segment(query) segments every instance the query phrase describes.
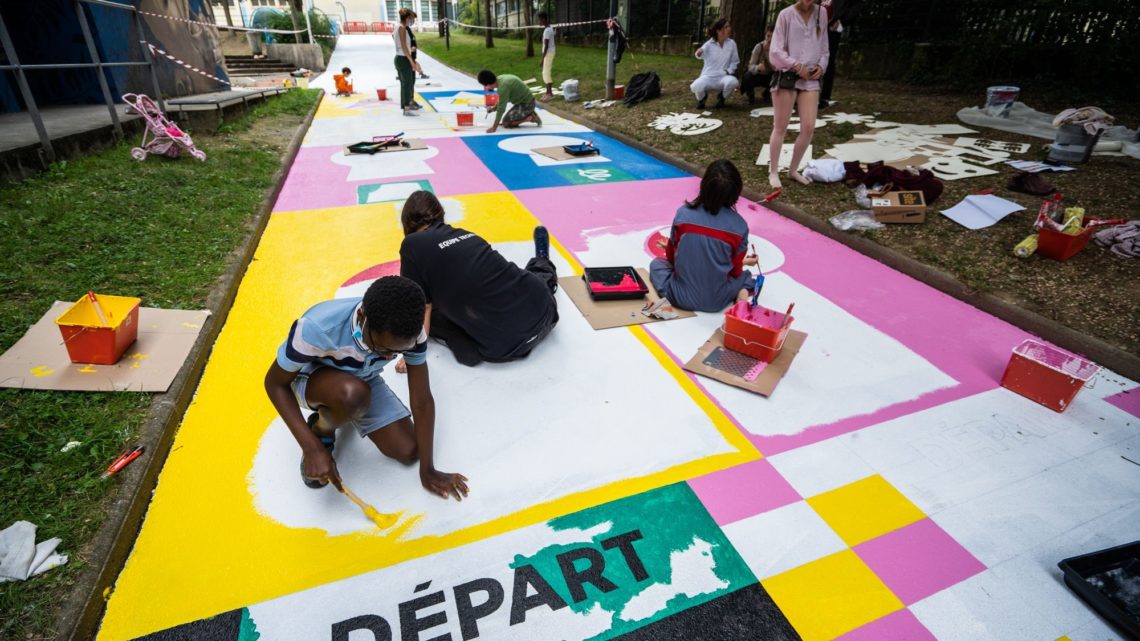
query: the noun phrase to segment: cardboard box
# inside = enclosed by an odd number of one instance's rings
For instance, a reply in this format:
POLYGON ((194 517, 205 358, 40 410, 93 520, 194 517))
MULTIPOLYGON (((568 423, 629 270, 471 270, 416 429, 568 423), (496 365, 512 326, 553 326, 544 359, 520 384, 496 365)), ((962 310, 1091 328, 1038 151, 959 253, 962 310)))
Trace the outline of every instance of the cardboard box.
POLYGON ((872 210, 877 221, 883 223, 921 223, 925 221, 926 205, 922 191, 892 191, 884 195, 871 198, 872 210))

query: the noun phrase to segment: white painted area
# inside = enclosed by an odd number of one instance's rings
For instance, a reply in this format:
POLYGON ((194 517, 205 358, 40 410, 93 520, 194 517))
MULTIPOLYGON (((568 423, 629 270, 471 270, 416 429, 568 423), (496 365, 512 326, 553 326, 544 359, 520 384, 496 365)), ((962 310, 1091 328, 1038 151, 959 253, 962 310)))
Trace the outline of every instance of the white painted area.
POLYGON ((638 621, 647 619, 666 608, 669 601, 678 596, 693 597, 718 591, 729 586, 728 582, 721 579, 715 573, 716 566, 712 551, 714 545, 694 536, 692 544, 684 550, 674 551, 670 554, 670 566, 677 579, 676 581, 654 583, 631 599, 618 615, 624 621, 638 621))
POLYGON ((405 200, 415 192, 421 190, 422 186, 417 182, 406 182, 404 183, 387 183, 368 193, 367 199, 368 203, 378 203, 405 200))
POLYGON ((790 485, 803 497, 811 497, 873 475, 875 471, 840 439, 833 438, 768 457, 767 459, 790 485))
MULTIPOLYGON (((928 515, 939 515, 939 524, 967 527, 970 514, 951 512, 941 516, 946 509, 976 501, 987 501, 995 511, 993 518, 980 514, 987 509, 981 502, 966 511, 982 517, 979 528, 997 527, 992 518, 1006 519, 1001 510, 1040 512, 1051 520, 1065 499, 1090 505, 1076 508, 1082 512, 1100 502, 1100 495, 1070 495, 1071 488, 1058 487, 1056 496, 1033 489, 1037 484, 1046 487, 1067 482, 1058 478, 1068 464, 1079 457, 1103 455, 1122 449, 1136 434, 1136 419, 1100 399, 1079 395, 1065 413, 1058 414, 1001 387, 839 437, 839 439, 928 515), (1008 493, 1017 486, 1019 493, 1008 493)), ((1089 472, 1089 480, 1106 475, 1117 485, 1133 483, 1134 492, 1140 492, 1140 468, 1120 459, 1118 465, 1110 459, 1089 472)), ((1027 541, 1016 539, 1003 543, 1004 555, 987 553, 985 544, 967 548, 986 563, 997 562, 1020 549, 1027 541)), ((1121 503, 1111 483, 1102 486, 1110 506, 1121 503)), ((1009 527, 1017 527, 1010 514, 1009 527)))
POLYGON ((985 571, 912 605, 910 609, 924 626, 940 641, 1029 641, 1057 639, 1063 632, 1040 616, 1013 587, 998 580, 991 571, 985 571))
MULTIPOLYGON (((699 378, 700 382, 745 429, 757 435, 797 434, 810 427, 876 411, 955 384, 954 380, 897 341, 860 320, 783 273, 767 274, 760 302, 773 309, 785 310, 791 302, 795 303, 793 328, 809 333, 805 344, 773 395, 766 400, 754 394, 708 378, 699 378)), ((687 361, 723 322, 723 314, 700 313, 694 318, 655 324, 647 327, 681 362, 687 361)), ((629 265, 629 257, 643 253, 646 230, 620 234, 589 237, 590 249, 578 254, 584 265, 629 265)))
POLYGON ((800 501, 722 526, 723 531, 757 578, 763 580, 840 551, 847 549, 846 545, 818 514, 805 502, 800 501))
MULTIPOLYGON (((250 606, 250 614, 263 638, 278 641, 309 641, 328 638, 332 624, 365 614, 381 615, 390 624, 396 639, 401 638, 399 603, 443 590, 446 602, 419 611, 420 618, 439 611, 446 614, 446 622, 420 634, 419 638, 434 638, 450 633, 452 639, 462 639, 453 587, 478 579, 489 578, 498 582, 504 590, 504 601, 493 613, 477 620, 479 638, 509 641, 528 641, 540 639, 584 640, 610 630, 618 615, 597 605, 580 615, 568 606, 555 611, 543 606, 528 610, 525 621, 513 626, 509 624, 513 587, 513 571, 507 566, 518 557, 528 557, 547 547, 579 543, 598 547, 591 539, 608 530, 609 523, 589 530, 554 530, 542 523, 461 547, 250 606), (416 594, 413 588, 430 580, 430 587, 416 594)), ((725 588, 727 584, 716 576, 712 545, 694 536, 692 546, 672 553, 666 576, 653 576, 642 592, 632 598, 620 616, 627 621, 647 619, 666 607, 669 598, 680 595, 694 596, 725 588)), ((565 592, 561 574, 543 578, 565 592)), ((477 605, 487 601, 487 592, 476 592, 471 601, 477 605)), ((358 638, 371 641, 371 635, 360 631, 358 638)))
MULTIPOLYGON (((671 227, 652 227, 632 231, 624 230, 618 234, 610 233, 607 228, 598 228, 582 231, 583 238, 588 239, 589 249, 578 253, 579 259, 588 266, 630 265, 632 256, 641 256, 645 262, 634 266, 648 268, 648 262, 653 259, 645 250, 645 240, 656 230, 662 242, 667 241, 671 227), (635 240, 641 240, 638 249, 633 249, 631 237, 635 240)), ((752 234, 749 238, 750 245, 755 246, 757 254, 760 258, 760 265, 766 275, 776 271, 783 265, 785 258, 783 252, 774 244, 762 237, 752 234)))
MULTIPOLYGON (((459 365, 447 349, 433 342, 429 346, 429 363, 436 406, 435 462, 442 471, 461 472, 469 478, 472 494, 461 503, 444 501, 422 490, 416 466, 405 467, 380 455, 371 443, 343 430, 338 436, 336 456, 339 471, 354 491, 382 512, 406 511, 427 514, 415 536, 444 534, 609 483, 652 474, 689 461, 733 451, 694 402, 629 330, 593 331, 562 291, 558 293, 561 322, 529 358, 506 364, 485 363, 473 369, 459 365), (511 390, 511 403, 487 406, 487 398, 501 398, 502 390, 511 390), (646 422, 643 409, 653 406, 656 418, 646 422)), ((299 448, 279 418, 265 431, 248 480, 259 512, 291 527, 323 529, 331 534, 376 531, 357 508, 330 488, 314 491, 303 486, 299 478, 299 448)), ((521 265, 534 251, 530 242, 496 246, 506 257, 521 265)), ((407 379, 388 368, 383 377, 407 405, 407 379)), ((562 274, 571 272, 561 256, 553 256, 562 274)))
POLYGON ((335 164, 350 167, 346 180, 350 182, 422 175, 435 173, 426 161, 437 156, 440 152, 437 148, 429 146, 425 149, 372 154, 346 154, 341 150, 337 150, 330 154, 329 160, 335 164))
POLYGON ((612 162, 612 160, 600 154, 564 160, 556 160, 532 151, 539 148, 560 147, 568 145, 577 145, 583 143, 583 139, 565 136, 543 135, 529 135, 527 136, 516 136, 502 139, 498 144, 498 148, 509 152, 528 156, 538 167, 559 166, 578 164, 612 162))

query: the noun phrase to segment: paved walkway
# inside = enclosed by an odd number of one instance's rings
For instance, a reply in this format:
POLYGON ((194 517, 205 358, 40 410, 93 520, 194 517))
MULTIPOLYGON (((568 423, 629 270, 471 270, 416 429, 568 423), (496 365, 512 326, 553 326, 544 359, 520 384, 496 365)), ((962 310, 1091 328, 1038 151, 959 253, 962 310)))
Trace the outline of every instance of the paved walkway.
MULTIPOLYGON (((473 494, 463 503, 441 501, 421 489, 416 471, 380 457, 368 442, 342 434, 336 458, 348 485, 381 510, 420 516, 412 525, 381 533, 335 490, 309 491, 297 479, 298 449, 263 392, 262 377, 294 318, 321 299, 359 294, 376 276, 398 272, 398 202, 414 189, 430 188, 444 201, 451 223, 479 233, 520 264, 531 253, 530 232, 540 220, 554 235, 559 270, 569 276, 585 265, 648 265, 655 240, 683 199, 695 196, 698 179, 545 111, 545 126, 489 134, 456 126, 456 114, 483 100, 476 82, 425 58, 431 79, 416 86, 425 115, 404 118, 393 100, 378 101, 376 87, 398 96, 388 37, 342 37, 329 68, 351 67, 360 96, 325 98, 292 169, 167 462, 136 546, 110 598, 99 640, 202 638, 236 640, 370 639, 723 639, 1051 641, 1119 638, 1063 585, 1055 563, 1063 558, 1127 542, 1140 530, 1140 465, 1140 424, 1137 385, 1106 371, 1060 415, 999 386, 1005 364, 1026 333, 748 202, 740 202, 767 276, 762 302, 773 309, 796 303, 794 327, 809 335, 785 378, 768 399, 683 371, 682 366, 723 322, 719 314, 595 332, 564 293, 559 292, 560 324, 524 362, 464 368, 438 345, 428 351, 437 411, 436 462, 469 477, 473 494), (373 156, 345 156, 343 145, 401 131, 426 143, 426 149, 373 156), (602 157, 555 163, 531 149, 592 140, 602 157)), ((384 373, 393 390, 406 399, 406 383, 394 372, 384 373)), ((331 90, 331 73, 315 83, 331 90)))

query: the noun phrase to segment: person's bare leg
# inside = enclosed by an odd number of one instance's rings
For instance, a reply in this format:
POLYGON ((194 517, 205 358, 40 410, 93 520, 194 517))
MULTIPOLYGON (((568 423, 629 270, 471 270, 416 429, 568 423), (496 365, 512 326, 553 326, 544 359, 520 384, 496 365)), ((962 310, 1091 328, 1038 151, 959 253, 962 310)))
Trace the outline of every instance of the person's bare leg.
POLYGON ((306 389, 306 403, 317 411, 319 416, 314 429, 318 436, 325 437, 333 436, 336 429, 364 415, 368 411, 371 395, 371 391, 367 383, 349 373, 333 368, 322 367, 311 374, 306 389))
POLYGON ((418 458, 418 453, 414 430, 414 425, 411 417, 404 417, 380 429, 373 431, 367 436, 384 455, 407 465, 414 463, 418 458))
POLYGON ((772 97, 774 112, 772 132, 769 139, 770 151, 768 169, 770 186, 776 189, 781 188, 782 184, 779 177, 778 162, 796 94, 795 90, 781 89, 773 90, 772 97))
POLYGON ((800 119, 800 131, 795 141, 792 160, 789 170, 789 176, 802 184, 807 185, 812 183, 811 179, 800 174, 799 168, 807 148, 811 143, 814 132, 814 125, 818 109, 818 91, 802 91, 798 93, 797 104, 797 109, 800 119))

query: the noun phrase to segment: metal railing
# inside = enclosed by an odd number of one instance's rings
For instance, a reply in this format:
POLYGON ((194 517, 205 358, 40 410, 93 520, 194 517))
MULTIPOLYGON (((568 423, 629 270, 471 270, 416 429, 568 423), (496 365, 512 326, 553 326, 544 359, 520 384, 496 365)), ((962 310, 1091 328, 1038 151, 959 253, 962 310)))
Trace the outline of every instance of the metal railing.
POLYGON ((164 109, 156 68, 144 36, 144 26, 140 13, 135 7, 108 0, 73 0, 79 22, 92 62, 88 63, 21 64, 5 23, 2 12, 0 12, 0 42, 9 64, 0 65, 0 71, 14 71, 18 88, 32 120, 48 164, 55 161, 55 152, 25 73, 26 70, 45 70, 90 68, 96 70, 101 90, 111 118, 116 139, 122 139, 124 134, 114 98, 111 93, 104 68, 143 66, 149 67, 155 102, 164 109), (105 62, 101 60, 83 4, 90 4, 131 12, 139 39, 143 62, 105 62))

